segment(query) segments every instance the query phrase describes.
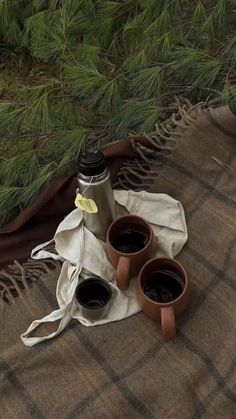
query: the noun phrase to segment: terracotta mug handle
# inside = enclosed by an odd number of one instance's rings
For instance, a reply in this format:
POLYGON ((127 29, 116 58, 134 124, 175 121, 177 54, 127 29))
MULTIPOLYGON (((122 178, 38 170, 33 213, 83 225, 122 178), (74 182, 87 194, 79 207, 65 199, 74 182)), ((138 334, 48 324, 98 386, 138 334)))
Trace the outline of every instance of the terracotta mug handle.
POLYGON ((176 334, 176 328, 174 311, 173 306, 169 306, 167 307, 162 307, 161 310, 161 317, 162 331, 163 337, 165 341, 169 341, 175 338, 176 334))
POLYGON ((127 256, 120 256, 117 267, 116 277, 117 287, 123 290, 127 289, 129 285, 129 275, 131 260, 131 258, 127 256))

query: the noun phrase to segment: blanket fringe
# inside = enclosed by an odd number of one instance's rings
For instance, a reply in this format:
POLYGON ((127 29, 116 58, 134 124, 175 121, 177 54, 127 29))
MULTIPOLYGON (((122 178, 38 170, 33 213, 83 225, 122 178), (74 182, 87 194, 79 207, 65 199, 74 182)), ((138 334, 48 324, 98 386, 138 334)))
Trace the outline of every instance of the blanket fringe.
POLYGON ((39 280, 44 276, 51 271, 56 269, 61 263, 52 259, 47 259, 44 261, 29 260, 22 265, 18 261, 14 261, 13 265, 8 266, 7 268, 0 271, 0 302, 7 304, 16 305, 16 297, 23 299, 25 291, 27 293, 34 283, 39 280))
POLYGON ((140 136, 138 136, 130 134, 131 142, 133 148, 138 157, 134 159, 125 161, 118 174, 118 180, 113 185, 114 188, 122 188, 126 190, 131 189, 138 191, 144 189, 148 190, 162 170, 163 162, 163 156, 169 154, 178 146, 180 139, 185 131, 194 123, 198 117, 200 111, 205 107, 209 106, 207 101, 192 105, 188 99, 176 97, 174 106, 172 107, 177 110, 168 118, 163 122, 155 125, 155 132, 151 135, 143 133, 141 137, 146 140, 147 145, 142 145, 139 140, 140 136))

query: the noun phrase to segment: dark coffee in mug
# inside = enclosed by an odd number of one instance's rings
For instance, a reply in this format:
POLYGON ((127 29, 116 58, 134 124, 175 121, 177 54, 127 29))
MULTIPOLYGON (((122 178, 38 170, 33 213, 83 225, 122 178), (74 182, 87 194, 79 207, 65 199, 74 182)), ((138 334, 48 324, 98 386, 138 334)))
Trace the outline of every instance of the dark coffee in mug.
POLYGON ((142 286, 144 294, 153 301, 161 303, 167 303, 172 301, 178 298, 182 294, 184 286, 184 282, 180 275, 168 269, 160 269, 152 273, 143 280, 142 286))
POLYGON ((118 234, 114 238, 111 243, 114 248, 120 252, 125 253, 135 253, 141 250, 147 245, 149 238, 148 234, 144 231, 135 227, 134 228, 130 227, 122 231, 118 234))
POLYGON ((104 281, 99 278, 90 278, 82 282, 81 282, 77 288, 76 295, 78 302, 83 306, 89 309, 93 309, 100 308, 106 305, 111 298, 111 294, 110 285, 104 281))

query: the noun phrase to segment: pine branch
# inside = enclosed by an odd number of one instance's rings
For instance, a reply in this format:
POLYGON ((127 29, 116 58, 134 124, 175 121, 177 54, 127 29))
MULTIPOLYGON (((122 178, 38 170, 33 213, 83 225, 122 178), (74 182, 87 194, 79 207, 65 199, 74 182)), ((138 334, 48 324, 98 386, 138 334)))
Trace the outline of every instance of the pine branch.
POLYGON ((182 2, 178 0, 170 0, 168 1, 167 2, 167 7, 169 12, 171 16, 177 17, 181 16, 183 5, 181 4, 182 2))
POLYGON ((230 9, 228 4, 228 0, 218 0, 217 4, 213 12, 213 16, 217 33, 217 37, 218 39, 222 39, 229 33, 230 29, 230 18, 229 20, 230 14, 230 9))
POLYGON ((151 99, 143 101, 134 100, 134 99, 132 100, 128 100, 124 102, 120 109, 120 112, 111 120, 109 125, 113 133, 116 138, 121 138, 127 135, 129 131, 146 132, 151 132, 154 128, 158 118, 161 112, 161 108, 156 104, 156 99, 151 99))
MULTIPOLYGON (((23 203, 23 207, 25 207, 35 200, 35 199, 41 191, 42 189, 53 177, 54 172, 52 163, 49 163, 45 165, 41 167, 42 168, 38 170, 38 177, 34 179, 31 183, 24 188, 21 189, 18 200, 19 204, 23 203)), ((1 194, 0 196, 0 202, 1 200, 1 194)))
POLYGON ((5 40, 8 44, 13 45, 19 45, 21 44, 21 40, 22 32, 18 24, 15 20, 12 20, 9 25, 4 37, 5 40))
POLYGON ((108 77, 100 73, 98 69, 91 63, 85 65, 85 64, 69 66, 65 69, 65 77, 72 87, 73 91, 82 99, 84 99, 99 110, 99 112, 106 112, 110 115, 113 114, 119 105, 120 100, 119 87, 119 80, 116 78, 109 79, 108 77))
POLYGON ((222 64, 218 59, 210 58, 204 50, 192 49, 183 49, 179 48, 175 54, 176 58, 170 66, 170 74, 175 75, 176 78, 181 81, 186 81, 187 78, 193 89, 197 88, 206 87, 211 87, 214 83, 219 75, 222 65, 222 64))
POLYGON ((149 99, 153 97, 158 97, 160 94, 161 87, 164 74, 162 68, 158 66, 153 66, 155 67, 151 67, 145 68, 140 70, 136 76, 132 82, 131 80, 131 85, 133 89, 134 95, 140 96, 143 99, 149 99))
POLYGON ((143 38, 143 33, 145 28, 144 21, 144 15, 145 14, 141 13, 139 15, 135 16, 132 20, 127 22, 124 27, 123 36, 123 40, 125 44, 126 49, 129 49, 130 52, 134 52, 139 46, 139 45, 143 38))
POLYGON ((2 225, 6 223, 16 212, 18 196, 19 196, 19 188, 11 186, 12 187, 8 187, 4 185, 0 185, 0 225, 2 225))
POLYGON ((196 25, 202 25, 206 21, 207 17, 206 11, 204 6, 201 1, 199 1, 194 11, 193 15, 192 20, 195 26, 196 25))
POLYGON ((19 187, 24 185, 26 179, 27 183, 29 184, 34 180, 36 171, 39 166, 37 154, 34 149, 23 151, 18 149, 14 157, 7 158, 1 163, 0 168, 1 178, 5 185, 10 186, 15 186, 19 187))
POLYGON ((223 54, 224 59, 226 59, 229 64, 233 66, 236 66, 236 36, 235 36, 229 40, 224 49, 223 54))
POLYGON ((236 108, 236 88, 228 82, 226 82, 224 86, 222 97, 222 102, 225 104, 230 105, 228 106, 235 110, 236 108))
POLYGON ((109 80, 102 86, 98 89, 97 93, 93 96, 92 103, 93 107, 98 108, 100 113, 105 113, 108 115, 112 116, 118 111, 121 101, 119 84, 119 80, 117 79, 113 79, 115 80, 109 80))
POLYGON ((98 69, 91 62, 87 64, 70 65, 65 68, 65 79, 71 86, 74 92, 83 98, 92 95, 94 91, 103 86, 107 82, 106 76, 100 73, 98 69))
POLYGON ((171 44, 171 36, 170 32, 168 32, 159 37, 156 36, 148 42, 145 41, 146 45, 145 49, 148 61, 150 62, 154 62, 158 60, 158 62, 162 62, 164 63, 168 61, 168 58, 170 54, 171 44))
POLYGON ((149 26, 147 28, 144 32, 144 36, 146 37, 150 37, 154 35, 157 36, 159 35, 160 36, 168 32, 171 28, 171 22, 170 15, 168 9, 165 9, 157 19, 149 26))

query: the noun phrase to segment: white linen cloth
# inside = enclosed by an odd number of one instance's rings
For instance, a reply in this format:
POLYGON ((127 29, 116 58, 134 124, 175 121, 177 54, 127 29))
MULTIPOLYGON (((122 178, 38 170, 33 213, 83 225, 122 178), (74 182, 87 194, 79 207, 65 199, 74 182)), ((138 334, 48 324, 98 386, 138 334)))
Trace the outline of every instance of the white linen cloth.
MULTIPOLYGON (((59 225, 53 239, 36 247, 32 252, 32 258, 37 259, 52 258, 63 262, 57 285, 56 294, 59 308, 40 320, 33 321, 26 332, 21 335, 21 339, 26 346, 33 346, 38 343, 52 338, 60 333, 73 317, 86 326, 93 326, 123 319, 138 312, 140 308, 136 299, 135 284, 135 278, 132 279, 128 290, 122 291, 116 286, 115 277, 116 272, 106 256, 105 243, 99 240, 84 226, 82 213, 81 209, 75 209, 59 225), (80 314, 75 296, 76 287, 80 281, 94 275, 99 276, 110 282, 113 292, 111 305, 105 318, 95 321, 89 321, 80 314), (30 337, 30 333, 42 323, 55 321, 60 320, 58 328, 48 336, 38 337, 30 337), (55 240, 55 247, 57 254, 51 253, 45 249, 47 245, 55 240)), ((180 252, 186 242, 188 237, 184 211, 181 203, 166 194, 150 193, 143 191, 139 192, 119 190, 115 190, 114 195, 117 206, 117 217, 128 212, 141 216, 151 223, 156 239, 156 256, 166 256, 172 258, 180 252)))

